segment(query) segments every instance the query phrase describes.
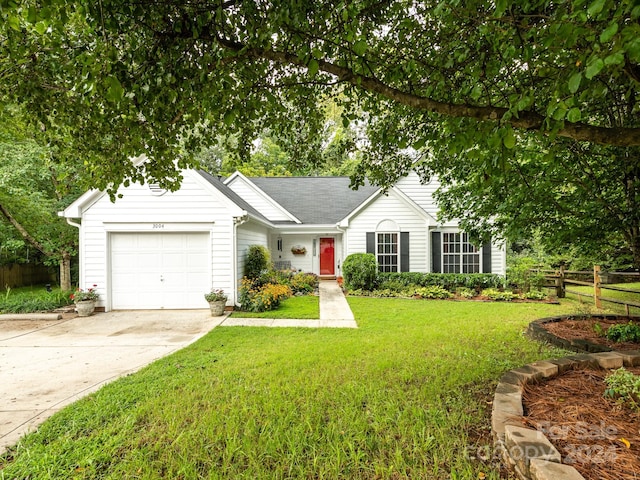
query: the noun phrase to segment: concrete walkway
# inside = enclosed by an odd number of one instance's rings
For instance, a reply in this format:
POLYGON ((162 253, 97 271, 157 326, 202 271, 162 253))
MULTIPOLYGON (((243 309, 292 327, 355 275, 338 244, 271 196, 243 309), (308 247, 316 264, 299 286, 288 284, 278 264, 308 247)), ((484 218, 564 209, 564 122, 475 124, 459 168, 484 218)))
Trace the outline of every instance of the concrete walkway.
POLYGON ((319 287, 320 319, 276 319, 227 317, 222 323, 221 326, 246 326, 269 327, 296 327, 319 328, 357 328, 357 323, 341 289, 335 280, 320 280, 319 287))

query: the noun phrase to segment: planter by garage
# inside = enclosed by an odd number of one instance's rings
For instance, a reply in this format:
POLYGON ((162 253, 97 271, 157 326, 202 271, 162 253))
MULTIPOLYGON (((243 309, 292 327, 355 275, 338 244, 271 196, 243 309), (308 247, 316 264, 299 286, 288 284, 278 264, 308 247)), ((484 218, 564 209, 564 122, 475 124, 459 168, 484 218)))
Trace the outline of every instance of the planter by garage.
POLYGON ((213 302, 208 302, 210 307, 211 315, 212 316, 220 316, 224 314, 225 307, 226 303, 226 301, 211 301, 213 302))
POLYGON ((79 317, 87 317, 93 314, 95 310, 95 301, 91 300, 86 300, 84 301, 80 301, 76 302, 76 309, 79 317))

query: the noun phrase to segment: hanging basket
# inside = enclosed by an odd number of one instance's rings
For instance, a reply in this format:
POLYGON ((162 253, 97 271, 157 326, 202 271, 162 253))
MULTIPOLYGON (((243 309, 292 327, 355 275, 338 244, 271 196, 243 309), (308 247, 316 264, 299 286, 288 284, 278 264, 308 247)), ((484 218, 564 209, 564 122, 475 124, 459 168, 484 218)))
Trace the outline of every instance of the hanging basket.
POLYGON ((296 245, 291 248, 291 252, 295 255, 305 255, 307 251, 306 248, 306 247, 300 245, 296 245))

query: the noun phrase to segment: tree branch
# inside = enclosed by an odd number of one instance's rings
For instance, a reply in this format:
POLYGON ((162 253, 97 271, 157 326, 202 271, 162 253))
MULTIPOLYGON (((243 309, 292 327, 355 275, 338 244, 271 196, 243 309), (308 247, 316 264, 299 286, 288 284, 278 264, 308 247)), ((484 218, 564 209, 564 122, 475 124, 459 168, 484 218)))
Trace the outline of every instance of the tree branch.
MULTIPOLYGON (((344 81, 369 92, 375 93, 401 104, 417 109, 452 117, 471 118, 482 121, 499 121, 510 110, 501 107, 479 106, 442 102, 406 92, 390 86, 377 79, 355 73, 349 68, 324 60, 318 60, 320 70, 335 76, 344 81)), ((559 136, 579 141, 592 142, 598 144, 625 147, 640 146, 640 128, 604 127, 580 123, 565 122, 564 126, 553 133, 559 136)), ((296 55, 290 53, 258 48, 247 48, 241 43, 218 37, 217 41, 222 47, 235 52, 241 57, 264 59, 284 65, 295 65, 307 69, 306 63, 296 55)), ((515 128, 526 130, 542 130, 546 120, 544 116, 532 111, 520 111, 517 118, 513 117, 507 122, 515 128)))
POLYGON ((0 211, 3 215, 19 232, 26 241, 46 256, 52 256, 52 252, 50 252, 39 242, 32 236, 29 233, 6 209, 1 203, 0 205, 0 211))

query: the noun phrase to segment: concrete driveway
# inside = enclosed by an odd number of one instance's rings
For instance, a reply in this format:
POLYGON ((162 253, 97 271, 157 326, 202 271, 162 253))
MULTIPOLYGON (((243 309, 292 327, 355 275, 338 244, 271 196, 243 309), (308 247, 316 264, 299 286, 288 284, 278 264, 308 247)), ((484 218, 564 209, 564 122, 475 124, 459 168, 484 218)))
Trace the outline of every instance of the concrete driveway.
POLYGON ((90 317, 48 321, 0 320, 0 453, 61 408, 96 390, 106 383, 137 370, 155 360, 182 348, 198 339, 219 324, 226 317, 211 317, 209 310, 156 311, 122 311, 96 314, 90 317))

